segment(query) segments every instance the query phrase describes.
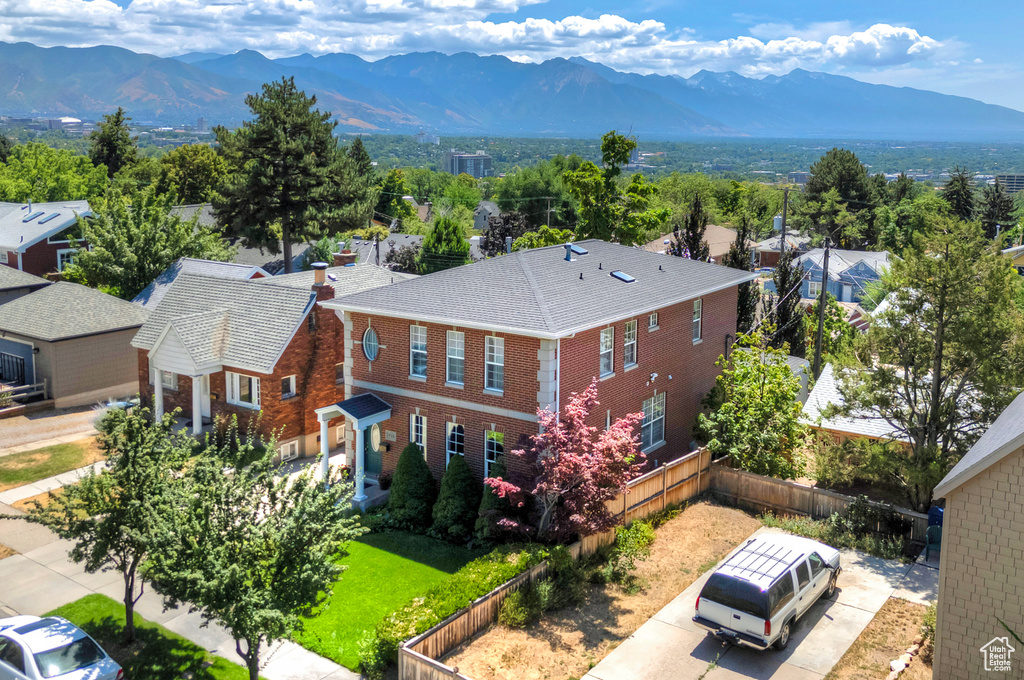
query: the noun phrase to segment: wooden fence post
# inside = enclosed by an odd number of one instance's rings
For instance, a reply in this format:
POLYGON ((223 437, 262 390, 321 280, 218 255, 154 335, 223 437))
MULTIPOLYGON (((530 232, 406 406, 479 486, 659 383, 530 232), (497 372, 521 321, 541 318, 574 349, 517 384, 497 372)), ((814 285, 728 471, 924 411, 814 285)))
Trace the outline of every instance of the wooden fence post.
POLYGON ((667 466, 663 464, 662 469, 662 510, 666 509, 667 501, 667 466))

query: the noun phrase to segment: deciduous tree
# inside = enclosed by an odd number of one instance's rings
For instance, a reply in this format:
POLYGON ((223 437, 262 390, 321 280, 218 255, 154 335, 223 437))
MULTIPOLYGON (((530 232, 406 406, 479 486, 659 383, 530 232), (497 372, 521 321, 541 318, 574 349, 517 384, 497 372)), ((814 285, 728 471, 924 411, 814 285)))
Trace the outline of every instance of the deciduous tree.
POLYGON ((11 138, 4 134, 0 134, 0 163, 6 163, 14 147, 14 143, 11 138))
POLYGON ((187 144, 172 150, 160 159, 160 175, 157 181, 157 190, 161 193, 174 193, 178 204, 198 204, 211 202, 218 194, 218 189, 228 175, 228 162, 207 144, 187 144))
POLYGON ((568 243, 574 239, 574 235, 572 231, 568 229, 559 229, 541 224, 537 231, 531 232, 527 232, 513 242, 513 251, 516 251, 568 243))
POLYGON ((395 231, 402 232, 402 221, 415 215, 415 210, 411 203, 402 197, 408 195, 408 189, 406 185, 404 172, 400 169, 391 169, 383 179, 378 194, 378 198, 374 209, 380 219, 389 221, 393 219, 398 220, 395 231))
MULTIPOLYGON (((596 377, 585 391, 572 394, 561 414, 542 409, 537 410, 541 433, 531 436, 529 448, 513 450, 510 455, 521 460, 530 472, 527 478, 513 481, 493 477, 484 480, 500 498, 511 498, 513 504, 522 507, 527 492, 532 495, 536 508, 536 516, 533 527, 540 538, 549 541, 563 542, 577 535, 588 535, 611 528, 616 522, 605 503, 627 490, 628 481, 639 474, 645 461, 634 432, 644 413, 633 413, 617 420, 606 430, 586 424, 589 416, 599 404, 597 397, 598 382, 596 377)), ((505 519, 502 526, 513 529, 514 520, 505 519)))
POLYGON ((418 268, 421 274, 427 274, 467 264, 471 261, 470 248, 470 243, 464 238, 462 226, 453 218, 449 216, 439 216, 435 221, 433 226, 424 239, 419 257, 418 268))
POLYGON ((128 123, 131 119, 122 108, 118 107, 114 113, 104 115, 104 121, 99 124, 99 128, 90 133, 90 157, 94 165, 98 166, 102 165, 106 167, 108 177, 112 179, 120 170, 134 163, 138 154, 136 139, 132 137, 128 123))
POLYGON ((107 172, 104 166, 95 167, 88 157, 75 154, 68 150, 56 150, 36 141, 15 146, 6 162, 0 165, 0 201, 23 202, 30 200, 38 202, 53 202, 90 199, 102 195, 108 184, 107 172))
MULTIPOLYGON (((825 356, 836 356, 848 350, 854 338, 854 330, 847 320, 847 314, 831 293, 826 293, 827 301, 826 306, 822 342, 822 351, 825 356)), ((817 338, 819 298, 815 300, 810 310, 804 317, 804 323, 806 334, 806 345, 808 352, 813 352, 817 338)))

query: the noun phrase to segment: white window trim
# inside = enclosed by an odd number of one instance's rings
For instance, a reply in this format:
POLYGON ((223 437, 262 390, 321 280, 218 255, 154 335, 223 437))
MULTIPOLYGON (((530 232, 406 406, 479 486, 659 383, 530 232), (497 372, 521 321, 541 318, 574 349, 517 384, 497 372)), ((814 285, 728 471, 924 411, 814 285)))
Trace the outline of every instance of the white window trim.
POLYGON ((699 298, 694 301, 693 326, 693 344, 699 344, 702 340, 702 299, 699 298))
MULTIPOLYGON (((164 389, 175 390, 175 392, 178 388, 177 374, 163 370, 163 383, 164 389)), ((149 381, 150 385, 155 385, 155 379, 156 369, 150 364, 149 371, 149 381)))
POLYGON ((465 424, 449 421, 446 424, 446 441, 445 445, 446 455, 446 466, 449 464, 453 456, 458 455, 465 456, 465 424), (456 427, 462 427, 462 446, 463 452, 461 453, 452 450, 452 433, 456 427))
POLYGON ((649 315, 648 324, 648 332, 656 330, 660 329, 659 322, 659 312, 654 312, 649 315))
POLYGON ((624 371, 636 366, 638 362, 637 347, 637 321, 634 319, 626 322, 624 333, 624 343, 623 347, 624 365, 624 371), (628 361, 629 352, 627 350, 631 345, 633 357, 632 361, 628 361), (630 336, 630 324, 632 324, 632 341, 629 340, 630 336))
POLYGON ((660 400, 661 406, 661 415, 648 422, 641 421, 641 446, 643 446, 643 434, 644 428, 649 428, 653 432, 655 422, 661 421, 661 439, 657 441, 652 441, 646 446, 641 449, 644 453, 654 450, 665 444, 665 393, 662 392, 649 399, 645 399, 641 410, 645 415, 646 421, 646 410, 643 406, 650 401, 652 410, 660 400))
POLYGON ((409 361, 409 375, 411 379, 418 380, 425 380, 427 367, 427 330, 425 326, 414 324, 410 325, 409 336, 410 340, 409 361), (414 372, 414 356, 419 353, 423 354, 424 374, 418 374, 414 372), (423 336, 423 350, 414 349, 414 334, 418 335, 422 329, 423 336))
POLYGON ((410 416, 410 442, 420 447, 423 453, 424 459, 427 459, 427 417, 413 413, 410 416), (416 422, 420 420, 420 428, 417 434, 416 422))
POLYGON ((293 397, 297 396, 296 387, 296 375, 291 375, 283 378, 282 380, 290 380, 290 390, 286 393, 282 392, 281 400, 293 398, 293 397))
POLYGON ((284 444, 279 447, 280 458, 282 462, 293 460, 298 458, 299 454, 298 447, 298 440, 294 440, 285 444, 284 444))
POLYGON ((822 282, 809 279, 808 282, 809 285, 808 290, 808 298, 816 298, 820 297, 821 292, 822 288, 822 282))
POLYGON ((232 405, 259 411, 261 398, 260 391, 260 378, 258 377, 226 371, 227 403, 232 405), (238 397, 240 390, 240 379, 243 377, 250 379, 252 382, 251 388, 254 399, 253 403, 248 403, 240 401, 238 397))
POLYGON ((601 329, 599 341, 599 374, 602 378, 614 376, 614 327, 610 327, 601 329), (610 370, 604 370, 604 357, 607 353, 610 357, 610 370), (608 348, 604 349, 606 335, 609 337, 608 348))
MULTIPOLYGON (((78 248, 66 248, 57 250, 56 254, 57 262, 57 271, 62 272, 64 268, 61 263, 61 256, 67 254, 72 254, 76 252, 78 248)), ((74 262, 70 257, 67 262, 74 262)))
POLYGON ((464 385, 465 375, 465 332, 450 330, 446 334, 446 384, 449 386, 456 386, 460 387, 464 385), (456 380, 452 379, 450 368, 450 362, 454 359, 462 361, 462 379, 456 380), (452 343, 453 339, 457 339, 461 343, 460 351, 462 356, 453 355, 452 350, 452 343))
POLYGON ((0 249, 0 263, 8 264, 9 258, 8 251, 4 249, 0 249))
POLYGON ((346 434, 345 430, 346 426, 344 422, 336 426, 336 441, 338 446, 340 446, 345 442, 346 438, 346 434))
MULTIPOLYGON (((504 359, 505 353, 504 338, 497 336, 487 336, 485 340, 485 392, 497 394, 503 394, 504 390, 504 359), (495 386, 490 384, 490 372, 487 370, 489 366, 501 366, 501 382, 500 386, 495 386), (500 345, 501 361, 491 361, 490 358, 492 346, 496 348, 500 345)), ((495 356, 498 353, 494 352, 495 356)))
POLYGON ((490 465, 497 462, 497 455, 495 455, 495 460, 490 460, 488 456, 488 445, 491 440, 488 436, 489 433, 500 434, 502 437, 502 441, 501 445, 503 449, 501 455, 505 455, 504 446, 504 433, 496 430, 484 430, 484 478, 490 477, 490 465))

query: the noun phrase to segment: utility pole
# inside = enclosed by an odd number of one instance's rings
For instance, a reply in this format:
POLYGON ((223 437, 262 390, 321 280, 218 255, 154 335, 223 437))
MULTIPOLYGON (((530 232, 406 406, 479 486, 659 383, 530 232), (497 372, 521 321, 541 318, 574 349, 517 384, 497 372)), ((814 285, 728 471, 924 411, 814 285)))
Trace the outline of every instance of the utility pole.
POLYGON ((822 266, 822 283, 818 303, 819 307, 818 314, 818 325, 816 337, 816 342, 813 366, 813 376, 816 381, 820 375, 821 369, 821 359, 825 312, 827 300, 827 289, 829 256, 831 244, 831 237, 826 237, 824 244, 824 252, 822 266))
POLYGON ((375 253, 376 262, 376 266, 380 266, 380 260, 379 243, 378 238, 375 234, 373 242, 373 246, 375 253))
POLYGON ((546 203, 547 207, 545 213, 546 211, 546 217, 547 227, 550 228, 550 218, 551 212, 550 203, 551 199, 550 197, 546 199, 546 203))
POLYGON ((788 201, 789 189, 788 187, 784 189, 784 201, 780 237, 780 259, 785 253, 785 248, 786 244, 785 240, 786 234, 787 219, 788 201))

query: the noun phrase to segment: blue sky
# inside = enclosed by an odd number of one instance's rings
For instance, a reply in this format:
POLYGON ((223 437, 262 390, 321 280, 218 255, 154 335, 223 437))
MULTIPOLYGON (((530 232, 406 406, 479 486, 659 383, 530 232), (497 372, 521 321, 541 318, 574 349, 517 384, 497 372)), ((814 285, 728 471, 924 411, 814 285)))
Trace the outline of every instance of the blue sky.
POLYGON ((199 50, 226 54, 246 47, 274 57, 303 53, 351 52, 372 60, 391 54, 429 50, 504 55, 516 60, 537 62, 554 57, 582 56, 621 70, 689 75, 701 69, 732 70, 751 77, 787 73, 795 67, 840 74, 871 82, 936 90, 1024 110, 1024 3, 1004 0, 981 3, 865 0, 861 2, 724 2, 681 0, 337 0, 0 0, 0 40, 76 46, 110 44, 164 56, 199 50))

